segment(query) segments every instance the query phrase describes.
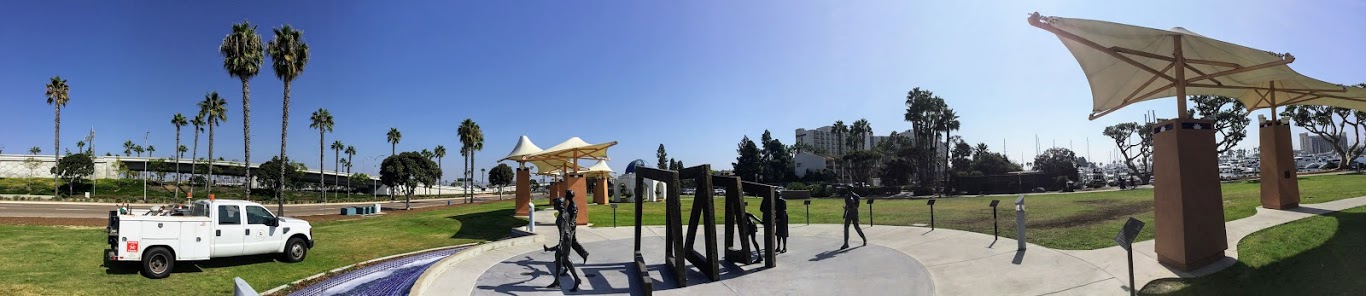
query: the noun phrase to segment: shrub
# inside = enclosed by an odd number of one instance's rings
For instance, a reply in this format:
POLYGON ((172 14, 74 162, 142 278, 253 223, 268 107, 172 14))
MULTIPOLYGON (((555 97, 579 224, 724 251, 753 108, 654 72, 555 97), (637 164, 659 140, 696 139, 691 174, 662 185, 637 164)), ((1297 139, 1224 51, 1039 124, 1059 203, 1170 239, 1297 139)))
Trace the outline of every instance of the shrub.
POLYGON ((788 190, 806 190, 807 186, 804 184, 800 182, 790 182, 784 187, 788 190))

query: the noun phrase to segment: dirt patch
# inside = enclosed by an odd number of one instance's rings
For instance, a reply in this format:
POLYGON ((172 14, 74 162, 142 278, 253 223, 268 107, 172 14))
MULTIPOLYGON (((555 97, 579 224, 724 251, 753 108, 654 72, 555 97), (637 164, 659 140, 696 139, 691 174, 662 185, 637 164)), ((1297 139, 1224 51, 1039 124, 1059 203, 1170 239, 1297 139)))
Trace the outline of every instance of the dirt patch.
POLYGON ((1116 203, 1112 201, 1103 203, 1091 202, 1099 208, 1078 215, 1065 217, 1058 219, 1052 219, 1033 223, 1029 223, 1029 227, 1052 228, 1067 228, 1088 225, 1103 221, 1117 219, 1153 210, 1154 204, 1149 202, 1116 203))
POLYGON ((100 227, 105 227, 107 223, 107 219, 103 218, 51 218, 29 217, 0 217, 0 224, 7 225, 31 225, 54 226, 100 227))

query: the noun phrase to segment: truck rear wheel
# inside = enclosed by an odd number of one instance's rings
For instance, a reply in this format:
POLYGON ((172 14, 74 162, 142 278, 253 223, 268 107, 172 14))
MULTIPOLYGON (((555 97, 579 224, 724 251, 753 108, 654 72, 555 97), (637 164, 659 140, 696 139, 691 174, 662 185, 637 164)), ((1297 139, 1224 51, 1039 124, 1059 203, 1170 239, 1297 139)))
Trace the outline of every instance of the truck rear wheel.
POLYGON ((308 248, 303 239, 295 237, 288 240, 282 257, 283 261, 291 263, 300 262, 304 260, 308 252, 308 248))
POLYGON ((153 279, 161 279, 169 276, 174 267, 175 259, 172 253, 167 249, 163 247, 154 247, 144 252, 142 259, 142 274, 146 277, 153 279))

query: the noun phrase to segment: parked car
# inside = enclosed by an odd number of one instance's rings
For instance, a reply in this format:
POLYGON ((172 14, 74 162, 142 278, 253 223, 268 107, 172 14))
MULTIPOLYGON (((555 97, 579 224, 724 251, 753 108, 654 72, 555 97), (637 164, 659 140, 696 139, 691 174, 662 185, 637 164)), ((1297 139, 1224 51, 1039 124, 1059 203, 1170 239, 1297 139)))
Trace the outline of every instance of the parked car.
POLYGON ((695 195, 696 193, 696 189, 694 188, 684 188, 681 190, 681 194, 684 195, 695 195))
POLYGON ((280 254, 281 261, 293 263, 303 261, 314 243, 309 222, 299 219, 275 216, 265 207, 254 202, 237 200, 199 200, 182 210, 153 209, 142 213, 134 213, 127 209, 111 210, 106 230, 108 247, 103 253, 106 266, 112 267, 119 262, 141 262, 141 274, 149 278, 158 279, 168 277, 178 261, 200 261, 228 257, 268 254, 280 254))

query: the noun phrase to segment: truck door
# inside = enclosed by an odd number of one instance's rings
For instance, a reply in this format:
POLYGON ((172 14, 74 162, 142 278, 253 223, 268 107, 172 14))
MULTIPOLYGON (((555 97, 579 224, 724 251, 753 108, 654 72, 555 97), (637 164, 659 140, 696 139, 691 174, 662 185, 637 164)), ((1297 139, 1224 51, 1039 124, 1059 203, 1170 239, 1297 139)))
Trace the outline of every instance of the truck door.
POLYGON ((281 229, 267 225, 271 221, 276 220, 276 217, 262 206, 249 205, 245 206, 247 222, 246 227, 249 233, 245 240, 243 255, 274 253, 277 250, 282 248, 281 235, 282 237, 281 229))
POLYGON ((213 258, 243 255, 243 245, 247 230, 243 224, 245 219, 241 207, 237 205, 218 205, 217 212, 215 234, 211 256, 213 258))

